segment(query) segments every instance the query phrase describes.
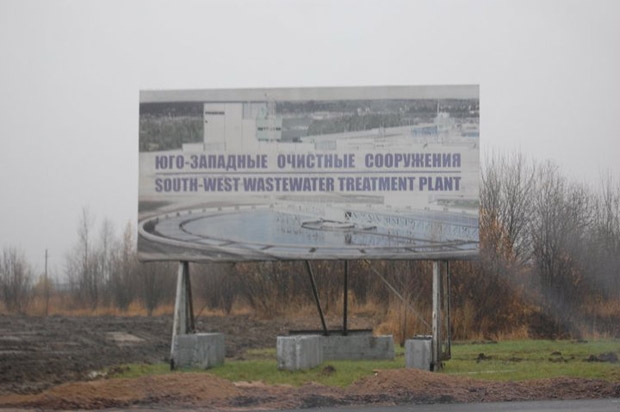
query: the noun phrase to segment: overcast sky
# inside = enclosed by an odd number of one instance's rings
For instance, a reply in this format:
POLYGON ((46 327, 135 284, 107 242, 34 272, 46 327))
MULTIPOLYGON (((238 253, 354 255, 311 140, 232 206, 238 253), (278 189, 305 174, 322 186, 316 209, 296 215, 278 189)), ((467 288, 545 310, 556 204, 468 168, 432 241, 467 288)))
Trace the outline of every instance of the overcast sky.
POLYGON ((168 89, 394 85, 480 84, 482 152, 518 150, 538 160, 554 160, 570 178, 595 184, 603 172, 620 179, 620 1, 517 0, 459 1, 317 1, 223 1, 0 0, 0 246, 21 248, 39 274, 43 269, 45 248, 49 249, 51 270, 62 274, 66 253, 75 242, 82 207, 87 207, 95 218, 96 232, 104 218, 110 219, 119 233, 129 221, 135 226, 137 217, 139 89, 168 89))

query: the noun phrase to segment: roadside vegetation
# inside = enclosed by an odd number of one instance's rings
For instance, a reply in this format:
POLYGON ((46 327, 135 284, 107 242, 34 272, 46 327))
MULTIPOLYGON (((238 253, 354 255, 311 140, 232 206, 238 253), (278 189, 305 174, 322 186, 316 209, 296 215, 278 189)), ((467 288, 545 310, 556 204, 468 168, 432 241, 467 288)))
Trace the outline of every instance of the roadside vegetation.
MULTIPOLYGON (((471 343, 459 342, 453 346, 452 359, 444 363, 442 374, 468 377, 486 381, 505 381, 516 382, 560 377, 573 378, 601 379, 613 382, 620 382, 620 367, 618 361, 620 340, 599 340, 590 342, 570 340, 553 341, 547 340, 519 340, 489 343, 471 343)), ((203 372, 234 382, 260 382, 271 385, 288 385, 299 386, 313 382, 329 386, 345 387, 367 376, 371 376, 383 370, 404 368, 404 349, 397 347, 395 359, 390 361, 329 361, 310 370, 294 371, 278 370, 275 348, 247 351, 243 360, 227 360, 224 364, 203 372)), ((202 372, 198 369, 188 369, 171 372, 168 363, 146 365, 142 364, 123 365, 104 372, 108 377, 119 378, 134 378, 153 375, 173 373, 202 372)))
MULTIPOLYGON (((482 168, 480 214, 480 260, 450 263, 451 280, 452 336, 453 340, 503 341, 509 339, 583 339, 620 337, 620 181, 617 176, 602 176, 598 188, 569 180, 552 164, 534 162, 519 154, 492 154, 485 156, 482 168)), ((135 229, 130 223, 120 233, 107 218, 99 221, 84 207, 77 223, 75 246, 66 254, 64 266, 45 276, 34 272, 23 253, 15 246, 4 246, 0 258, 0 313, 20 313, 30 315, 72 314, 153 315, 172 312, 176 281, 177 263, 139 263, 136 258, 135 229)), ((252 263, 191 265, 194 310, 198 316, 204 313, 247 313, 264 318, 294 315, 312 310, 314 302, 303 262, 252 263)), ((397 344, 415 335, 430 333, 431 303, 431 261, 351 261, 349 267, 349 308, 351 316, 369 319, 376 333, 393 333, 397 344), (404 301, 396 297, 377 274, 381 274, 402 296, 404 301)), ((327 315, 340 316, 343 303, 343 262, 312 261, 322 306, 327 315)), ((456 356, 450 365, 460 362, 456 356)), ((513 362, 515 367, 525 363, 513 362)))
POLYGON ((519 381, 559 377, 603 379, 620 383, 620 367, 618 361, 618 352, 620 352, 620 340, 597 340, 593 341, 575 340, 517 340, 491 343, 458 344, 454 346, 452 359, 445 363, 444 373, 451 375, 463 375, 478 379, 498 381, 519 381))

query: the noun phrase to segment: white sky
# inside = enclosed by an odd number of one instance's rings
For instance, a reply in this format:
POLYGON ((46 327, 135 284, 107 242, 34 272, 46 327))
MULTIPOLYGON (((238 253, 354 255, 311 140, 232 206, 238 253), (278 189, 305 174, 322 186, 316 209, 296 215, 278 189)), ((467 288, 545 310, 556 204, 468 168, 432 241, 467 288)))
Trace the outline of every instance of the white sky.
POLYGON ((568 177, 596 184, 602 173, 610 172, 620 180, 620 1, 520 0, 401 1, 325 0, 238 1, 138 0, 0 0, 0 247, 21 247, 39 274, 43 270, 44 250, 49 248, 51 269, 59 275, 64 269, 65 255, 74 242, 82 208, 87 206, 96 219, 95 232, 106 216, 120 233, 127 222, 136 223, 138 172, 138 102, 140 89, 466 84, 481 84, 481 152, 518 150, 538 160, 553 159, 568 177))

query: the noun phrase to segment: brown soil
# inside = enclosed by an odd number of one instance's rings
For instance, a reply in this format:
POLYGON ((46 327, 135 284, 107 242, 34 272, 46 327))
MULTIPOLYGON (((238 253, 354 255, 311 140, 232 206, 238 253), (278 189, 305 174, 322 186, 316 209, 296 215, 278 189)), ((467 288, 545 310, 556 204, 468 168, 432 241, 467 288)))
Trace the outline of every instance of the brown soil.
MULTIPOLYGON (((99 377, 94 371, 128 362, 166 362, 169 354, 171 319, 167 317, 146 318, 94 317, 75 318, 66 317, 32 318, 0 315, 0 407, 56 409, 92 409, 134 406, 187 406, 223 410, 275 409, 367 404, 436 403, 556 399, 575 399, 620 397, 620 384, 599 380, 559 378, 519 383, 482 381, 409 369, 376 371, 374 375, 361 380, 346 388, 335 388, 314 384, 308 384, 298 388, 282 385, 273 386, 254 382, 233 383, 206 373, 179 373, 130 379, 107 379, 99 377)), ((292 324, 286 321, 262 321, 245 316, 201 318, 197 324, 200 331, 217 331, 226 333, 227 357, 242 358, 246 348, 274 347, 277 335, 286 333, 290 329, 314 327, 311 323, 292 324)))

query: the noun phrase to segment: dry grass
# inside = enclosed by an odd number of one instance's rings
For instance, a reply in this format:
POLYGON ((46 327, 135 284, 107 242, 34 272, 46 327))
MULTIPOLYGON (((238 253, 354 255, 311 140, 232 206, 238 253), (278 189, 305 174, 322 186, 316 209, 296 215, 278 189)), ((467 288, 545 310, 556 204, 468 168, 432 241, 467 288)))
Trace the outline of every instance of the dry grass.
MULTIPOLYGON (((36 296, 32 298, 26 310, 23 314, 29 316, 43 316, 47 315, 52 316, 56 315, 69 316, 147 316, 147 310, 141 302, 132 302, 126 310, 121 310, 113 306, 104 306, 100 305, 95 308, 79 307, 69 302, 64 295, 52 294, 47 302, 45 298, 41 296, 36 296)), ((174 304, 165 304, 157 308, 153 313, 154 316, 167 315, 172 315, 174 308, 174 304)), ((9 314, 5 307, 0 301, 0 314, 9 314)))
MULTIPOLYGON (((373 326, 375 334, 392 334, 396 342, 401 343, 406 339, 422 334, 430 334, 431 308, 421 304, 412 303, 413 311, 408 309, 401 301, 394 299, 387 304, 370 299, 361 304, 350 292, 348 303, 350 321, 365 328, 373 326)), ((493 313, 480 313, 473 301, 465 300, 462 306, 452 308, 451 319, 452 340, 495 340, 499 341, 529 338, 530 325, 525 322, 518 324, 507 323, 502 329, 492 331, 493 313)), ((51 291, 48 303, 40 292, 32 298, 25 312, 28 316, 62 315, 67 316, 147 316, 147 311, 141 301, 135 301, 125 310, 121 310, 111 305, 105 306, 100 305, 95 308, 76 306, 67 294, 51 291)), ((589 339, 605 339, 619 336, 620 300, 602 300, 590 301, 583 312, 583 321, 579 329, 582 333, 582 337, 589 339)), ((256 310, 245 302, 237 300, 233 306, 230 314, 251 316, 267 319, 277 316, 285 319, 306 318, 318 318, 316 305, 312 302, 300 301, 295 305, 290 305, 280 313, 264 313, 256 310)), ((194 306, 197 316, 227 316, 226 312, 219 309, 209 309, 200 298, 194 297, 194 306)), ((337 324, 342 315, 343 303, 342 296, 324 307, 326 316, 333 319, 337 324)), ((153 316, 165 316, 172 315, 175 305, 171 302, 160 306, 153 312, 153 316)), ((7 314, 6 308, 0 300, 0 314, 7 314)), ((523 305, 523 311, 531 310, 523 305)))

